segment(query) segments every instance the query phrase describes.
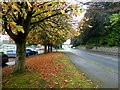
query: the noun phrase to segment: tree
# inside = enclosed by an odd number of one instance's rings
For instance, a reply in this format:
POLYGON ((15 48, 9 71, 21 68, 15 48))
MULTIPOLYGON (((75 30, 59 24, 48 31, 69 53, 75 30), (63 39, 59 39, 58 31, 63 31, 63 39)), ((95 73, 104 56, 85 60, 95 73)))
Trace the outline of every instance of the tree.
POLYGON ((47 53, 46 46, 48 46, 48 52, 51 52, 52 51, 52 47, 54 44, 54 46, 58 45, 62 43, 67 39, 74 37, 78 32, 74 31, 76 30, 72 28, 70 23, 68 23, 68 17, 69 16, 65 15, 61 17, 57 16, 59 17, 56 16, 56 18, 52 18, 47 21, 46 21, 38 26, 39 27, 33 28, 36 30, 34 30, 28 35, 28 39, 27 40, 30 45, 31 42, 31 44, 35 43, 33 44, 39 44, 37 43, 44 45, 45 47, 45 53, 47 53), (72 36, 71 34, 72 32, 72 36), (49 48, 50 46, 50 50, 49 48))
MULTIPOLYGON (((110 17, 110 24, 107 26, 105 27, 108 29, 108 33, 106 37, 108 39, 105 39, 105 42, 107 42, 108 46, 120 46, 120 41, 119 43, 120 34, 119 36, 120 32, 120 12, 116 14, 112 14, 110 17)), ((102 41, 102 43, 103 43, 103 42, 102 41)))
POLYGON ((22 72, 24 71, 25 67, 25 62, 26 52, 25 54, 26 48, 26 40, 28 35, 31 30, 39 24, 52 17, 64 14, 71 10, 71 6, 67 4, 64 2, 58 2, 54 1, 50 2, 39 2, 41 3, 35 2, 30 2, 26 1, 28 2, 4 2, 2 6, 3 9, 2 14, 3 14, 2 18, 4 23, 3 27, 4 29, 11 38, 15 41, 17 48, 16 53, 17 51, 17 60, 16 67, 15 71, 22 72))
MULTIPOLYGON (((108 37, 105 36, 107 36, 109 31, 112 31, 112 29, 110 30, 106 29, 105 26, 109 25, 109 16, 115 13, 118 13, 120 10, 120 2, 95 2, 91 3, 90 1, 90 5, 89 8, 86 13, 83 19, 79 24, 79 30, 80 28, 83 32, 80 36, 76 37, 75 41, 73 42, 74 44, 74 46, 83 45, 92 45, 99 46, 103 45, 104 46, 108 45, 108 40, 107 42, 108 37), (90 28, 89 25, 93 27, 90 28)), ((89 6, 89 3, 88 4, 89 6)))

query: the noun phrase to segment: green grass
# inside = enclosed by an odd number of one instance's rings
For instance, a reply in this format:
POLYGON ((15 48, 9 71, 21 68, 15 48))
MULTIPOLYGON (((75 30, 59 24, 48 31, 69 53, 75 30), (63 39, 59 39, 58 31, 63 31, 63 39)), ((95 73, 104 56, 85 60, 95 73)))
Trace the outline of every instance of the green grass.
POLYGON ((67 56, 64 55, 63 57, 60 57, 56 59, 55 60, 60 63, 65 65, 64 69, 65 67, 65 72, 59 72, 59 74, 63 77, 59 77, 59 79, 64 78, 64 80, 71 81, 65 85, 62 86, 66 87, 65 86, 69 88, 74 88, 72 87, 76 88, 80 87, 78 88, 88 88, 99 87, 96 85, 89 79, 83 74, 85 73, 79 73, 78 68, 77 70, 76 66, 74 66, 67 56))
POLYGON ((104 66, 96 63, 87 59, 83 57, 70 52, 68 53, 73 54, 87 61, 97 65, 109 71, 120 75, 120 73, 116 72, 117 71, 111 70, 111 69, 104 66))
POLYGON ((60 48, 59 50, 64 50, 64 48, 60 48))
POLYGON ((46 80, 45 79, 41 77, 40 73, 34 72, 24 72, 26 73, 18 74, 13 74, 7 75, 3 77, 3 85, 6 85, 2 88, 37 88, 46 86, 48 83, 44 83, 46 80))
MULTIPOLYGON (((71 62, 68 58, 67 56, 63 55, 60 57, 55 58, 51 59, 54 60, 56 64, 64 65, 63 66, 63 70, 57 72, 56 76, 53 76, 46 79, 47 78, 43 77, 42 73, 38 72, 25 72, 21 74, 20 73, 16 73, 10 74, 12 73, 7 74, 3 74, 3 88, 95 88, 99 86, 96 85, 82 73, 81 74, 78 70, 71 62)), ((26 69, 28 69, 27 67, 26 69)))

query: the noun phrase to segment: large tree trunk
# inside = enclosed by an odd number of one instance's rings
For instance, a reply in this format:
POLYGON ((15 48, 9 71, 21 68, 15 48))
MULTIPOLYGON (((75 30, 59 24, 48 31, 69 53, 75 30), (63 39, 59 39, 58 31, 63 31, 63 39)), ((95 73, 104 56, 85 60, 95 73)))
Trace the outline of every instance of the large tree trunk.
POLYGON ((15 71, 20 72, 24 72, 25 68, 25 64, 26 54, 26 40, 23 41, 19 43, 16 43, 17 48, 16 53, 17 54, 16 59, 16 67, 15 71))

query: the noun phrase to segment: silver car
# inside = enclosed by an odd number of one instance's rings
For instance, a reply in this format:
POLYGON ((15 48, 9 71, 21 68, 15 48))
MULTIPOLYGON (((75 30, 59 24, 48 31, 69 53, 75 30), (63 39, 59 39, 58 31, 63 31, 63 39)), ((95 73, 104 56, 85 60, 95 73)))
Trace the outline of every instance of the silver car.
POLYGON ((9 50, 7 52, 6 50, 6 54, 9 56, 7 57, 16 57, 16 50, 9 50))

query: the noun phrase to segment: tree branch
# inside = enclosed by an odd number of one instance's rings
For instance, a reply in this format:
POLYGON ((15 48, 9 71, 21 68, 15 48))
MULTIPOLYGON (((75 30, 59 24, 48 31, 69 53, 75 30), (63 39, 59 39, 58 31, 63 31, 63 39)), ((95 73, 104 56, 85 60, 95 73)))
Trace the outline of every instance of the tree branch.
POLYGON ((27 15, 26 19, 24 23, 25 23, 23 26, 25 33, 23 34, 27 35, 28 34, 30 30, 30 26, 32 15, 32 11, 31 11, 27 13, 27 15))
POLYGON ((10 25, 9 26, 9 30, 7 27, 7 20, 6 22, 5 20, 4 25, 5 30, 10 37, 14 40, 15 40, 16 36, 12 31, 10 25))
POLYGON ((16 23, 17 19, 17 18, 13 12, 12 14, 16 23))
POLYGON ((58 15, 62 15, 62 13, 60 12, 55 14, 54 14, 50 16, 43 18, 43 19, 36 22, 31 23, 31 25, 39 24, 41 22, 45 21, 45 20, 58 15))
MULTIPOLYGON (((47 11, 41 12, 31 17, 35 17, 39 15, 44 13, 49 12, 49 10, 45 10, 47 11)), ((55 9, 57 10, 53 10, 50 12, 55 12, 61 9, 55 9)))

